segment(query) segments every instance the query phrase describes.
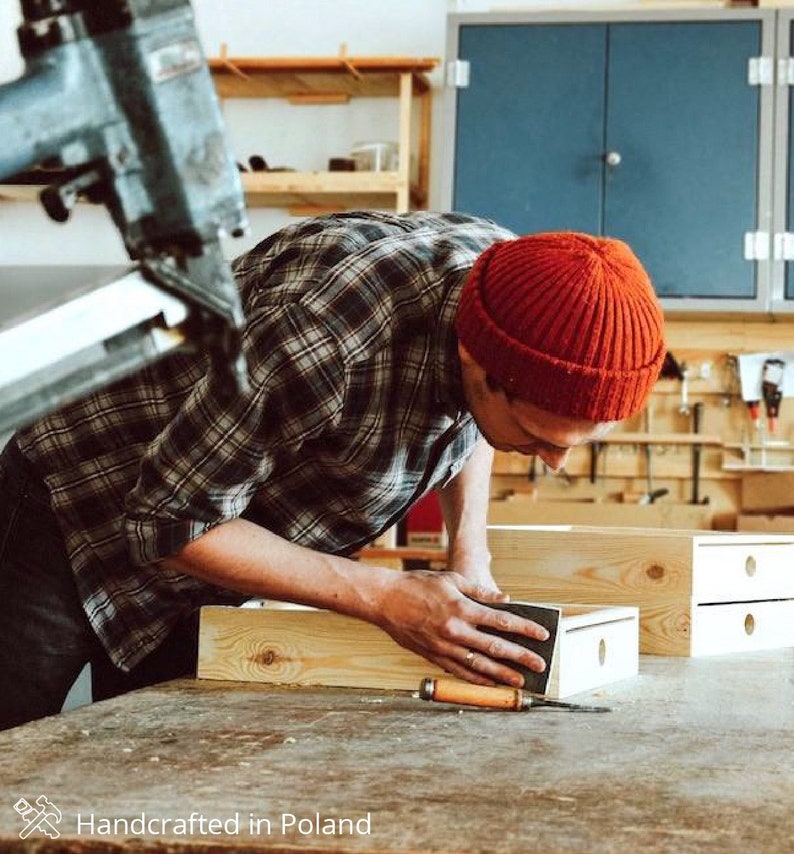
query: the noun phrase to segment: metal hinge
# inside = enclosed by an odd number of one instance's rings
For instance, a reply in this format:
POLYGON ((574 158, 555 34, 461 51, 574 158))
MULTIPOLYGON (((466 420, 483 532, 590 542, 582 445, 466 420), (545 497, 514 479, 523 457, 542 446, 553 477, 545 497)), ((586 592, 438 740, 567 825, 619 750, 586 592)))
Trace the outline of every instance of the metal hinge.
POLYGON ((787 86, 794 85, 794 59, 790 58, 778 59, 777 70, 777 84, 782 87, 787 86))
POLYGON ((447 86, 458 88, 465 88, 469 86, 470 74, 470 62, 465 60, 458 60, 460 59, 447 62, 446 79, 447 86))
POLYGON ((747 232, 744 236, 744 256, 745 260, 758 261, 764 261, 769 259, 770 249, 770 237, 769 232, 757 231, 755 232, 747 232))
POLYGON ((790 261, 794 260, 794 233, 785 232, 774 234, 774 260, 790 261))
POLYGON ((753 86, 772 85, 774 82, 774 63, 772 57, 753 57, 748 60, 748 83, 753 86))

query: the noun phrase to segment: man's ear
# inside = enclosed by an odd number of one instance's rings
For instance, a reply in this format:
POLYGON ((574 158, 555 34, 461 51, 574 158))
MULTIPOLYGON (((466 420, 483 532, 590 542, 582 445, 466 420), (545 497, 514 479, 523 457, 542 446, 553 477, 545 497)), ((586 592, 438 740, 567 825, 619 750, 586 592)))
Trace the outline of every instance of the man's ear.
POLYGON ((483 370, 482 369, 462 343, 458 342, 458 352, 461 363, 465 368, 470 369, 477 368, 475 369, 483 370))
POLYGON ((482 367, 465 347, 458 341, 458 350, 461 366, 461 372, 464 379, 464 383, 477 387, 482 387, 485 382, 485 371, 482 367))
POLYGON ((485 387, 489 391, 493 393, 505 393, 503 388, 499 382, 489 375, 485 369, 478 363, 470 353, 462 344, 458 343, 458 348, 463 374, 468 377, 471 382, 476 384, 480 387, 485 387))

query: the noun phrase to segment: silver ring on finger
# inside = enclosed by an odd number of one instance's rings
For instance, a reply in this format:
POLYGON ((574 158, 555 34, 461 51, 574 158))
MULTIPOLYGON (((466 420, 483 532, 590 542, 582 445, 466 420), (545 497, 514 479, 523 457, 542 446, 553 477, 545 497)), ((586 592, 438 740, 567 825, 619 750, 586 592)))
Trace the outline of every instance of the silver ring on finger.
POLYGON ((465 658, 467 665, 471 665, 475 657, 474 651, 470 651, 466 654, 465 658))

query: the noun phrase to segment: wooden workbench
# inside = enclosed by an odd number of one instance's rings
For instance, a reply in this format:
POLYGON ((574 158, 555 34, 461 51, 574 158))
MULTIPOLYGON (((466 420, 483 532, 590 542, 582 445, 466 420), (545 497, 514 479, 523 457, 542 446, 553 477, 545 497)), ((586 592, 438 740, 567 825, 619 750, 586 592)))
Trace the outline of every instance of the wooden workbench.
POLYGON ((789 852, 794 848, 794 649, 701 659, 642 657, 640 676, 581 697, 614 706, 611 715, 538 710, 522 714, 472 710, 428 704, 409 696, 345 690, 277 689, 259 685, 182 681, 156 687, 0 734, 0 852, 221 852, 236 851, 419 852, 644 852, 789 852), (103 819, 141 817, 159 821, 199 814, 206 820, 240 820, 226 835, 162 836, 139 832, 136 838, 89 836, 90 816, 98 829, 103 819), (24 824, 12 807, 23 796, 31 805, 42 793, 63 812, 59 839, 52 841, 34 831, 25 844, 17 837, 24 824), (370 834, 336 835, 281 833, 282 813, 312 820, 318 812, 322 819, 369 819, 370 834), (260 820, 260 836, 247 832, 251 816, 260 820), (79 813, 84 832, 76 834, 79 813))

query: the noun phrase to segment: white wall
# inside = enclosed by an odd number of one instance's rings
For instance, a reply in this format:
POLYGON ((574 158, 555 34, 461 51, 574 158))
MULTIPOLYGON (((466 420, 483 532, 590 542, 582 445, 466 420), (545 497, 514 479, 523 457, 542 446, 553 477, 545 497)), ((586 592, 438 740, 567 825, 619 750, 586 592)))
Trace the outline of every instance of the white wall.
MULTIPOLYGON (((400 55, 444 58, 447 12, 478 11, 494 6, 529 8, 530 4, 503 0, 494 4, 477 0, 250 0, 193 0, 197 25, 207 56, 217 56, 224 42, 230 56, 287 56, 336 55, 344 43, 350 55, 400 55)), ((300 169, 325 169, 328 157, 346 155, 357 140, 397 138, 396 105, 389 99, 361 99, 344 106, 292 107, 279 101, 229 101, 224 108, 230 136, 238 160, 245 163, 252 153, 262 154, 271 166, 289 166, 300 169)), ((104 209, 81 204, 67 225, 52 224, 34 203, 0 203, 0 269, 4 265, 41 265, 64 264, 89 265, 123 264, 126 259, 122 244, 104 209)), ((0 82, 20 75, 23 65, 17 50, 15 30, 21 18, 16 0, 0 0, 0 82)), ((441 120, 441 70, 431 76, 436 94, 434 108, 430 207, 439 207, 439 173, 445 132, 441 120)), ((236 254, 290 220, 284 210, 251 209, 251 236, 226 246, 228 256, 236 254)), ((536 0, 533 8, 566 5, 565 0, 536 0)))

